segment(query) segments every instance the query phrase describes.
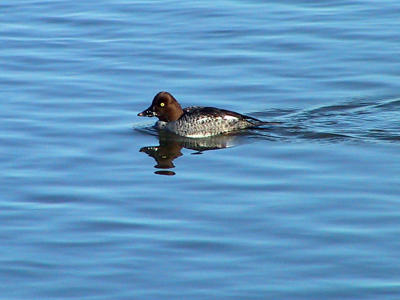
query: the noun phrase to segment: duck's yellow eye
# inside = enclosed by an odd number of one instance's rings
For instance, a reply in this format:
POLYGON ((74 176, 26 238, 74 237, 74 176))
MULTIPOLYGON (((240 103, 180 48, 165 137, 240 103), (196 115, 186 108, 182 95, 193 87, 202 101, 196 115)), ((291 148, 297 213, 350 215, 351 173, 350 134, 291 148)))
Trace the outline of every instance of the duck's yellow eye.
POLYGON ((161 107, 164 107, 165 105, 164 101, 163 103, 162 101, 160 104, 161 107))

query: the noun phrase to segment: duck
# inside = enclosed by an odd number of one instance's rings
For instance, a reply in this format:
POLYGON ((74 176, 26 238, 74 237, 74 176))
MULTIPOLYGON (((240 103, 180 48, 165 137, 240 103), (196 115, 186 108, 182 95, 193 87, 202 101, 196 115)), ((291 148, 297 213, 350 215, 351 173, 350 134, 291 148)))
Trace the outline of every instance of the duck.
POLYGON ((182 108, 173 95, 165 91, 161 91, 155 95, 151 104, 148 108, 137 114, 141 117, 157 117, 158 119, 155 125, 156 129, 166 130, 180 136, 191 138, 200 138, 229 133, 249 128, 253 128, 267 123, 253 117, 228 110, 213 107, 193 106, 182 108))

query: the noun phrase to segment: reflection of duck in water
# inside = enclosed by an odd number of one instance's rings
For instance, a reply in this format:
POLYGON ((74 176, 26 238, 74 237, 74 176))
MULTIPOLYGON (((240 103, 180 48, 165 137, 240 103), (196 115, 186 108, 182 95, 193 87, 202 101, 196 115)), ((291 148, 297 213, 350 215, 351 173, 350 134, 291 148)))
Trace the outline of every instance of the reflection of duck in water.
POLYGON ((154 98, 149 108, 138 114, 138 116, 158 117, 159 121, 156 123, 157 129, 165 129, 180 136, 195 138, 201 138, 239 130, 258 126, 271 123, 261 121, 255 118, 237 113, 232 111, 210 107, 189 107, 182 109, 180 105, 174 97, 169 92, 159 92, 154 98))
MULTIPOLYGON (((173 160, 178 157, 183 155, 180 150, 182 149, 182 145, 178 142, 173 140, 166 142, 162 142, 160 139, 160 146, 152 146, 142 147, 139 152, 144 152, 155 159, 158 164, 153 167, 160 169, 167 169, 174 168, 173 160)), ((166 175, 175 175, 175 173, 171 171, 158 171, 155 173, 166 175)))
MULTIPOLYGON (((159 146, 152 146, 142 147, 139 151, 145 153, 152 157, 156 160, 157 164, 154 168, 163 169, 167 169, 174 168, 173 160, 183 155, 180 149, 185 148, 195 150, 194 154, 199 154, 204 151, 211 150, 222 149, 234 146, 240 143, 240 136, 230 135, 220 135, 211 137, 195 139, 176 136, 177 135, 164 131, 159 131, 159 146)), ((175 172, 164 170, 154 172, 161 175, 175 175, 175 172)))

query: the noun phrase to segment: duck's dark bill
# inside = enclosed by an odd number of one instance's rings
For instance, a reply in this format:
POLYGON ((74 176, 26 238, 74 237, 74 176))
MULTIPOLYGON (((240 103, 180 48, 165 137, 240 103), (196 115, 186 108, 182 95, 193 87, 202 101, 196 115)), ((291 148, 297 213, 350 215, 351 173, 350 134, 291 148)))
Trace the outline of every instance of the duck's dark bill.
POLYGON ((154 112, 149 108, 150 109, 147 109, 142 112, 137 115, 139 116, 144 116, 151 117, 155 116, 154 112))

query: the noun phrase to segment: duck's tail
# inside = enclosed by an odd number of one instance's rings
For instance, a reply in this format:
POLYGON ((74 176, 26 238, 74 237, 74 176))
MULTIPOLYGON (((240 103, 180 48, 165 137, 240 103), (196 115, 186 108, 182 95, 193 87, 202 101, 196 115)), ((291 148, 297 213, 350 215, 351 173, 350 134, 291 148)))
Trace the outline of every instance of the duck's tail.
POLYGON ((266 126, 273 125, 279 125, 283 123, 281 122, 273 122, 263 121, 253 117, 249 116, 245 115, 247 116, 244 116, 246 120, 254 126, 256 127, 261 126, 268 125, 266 126))

